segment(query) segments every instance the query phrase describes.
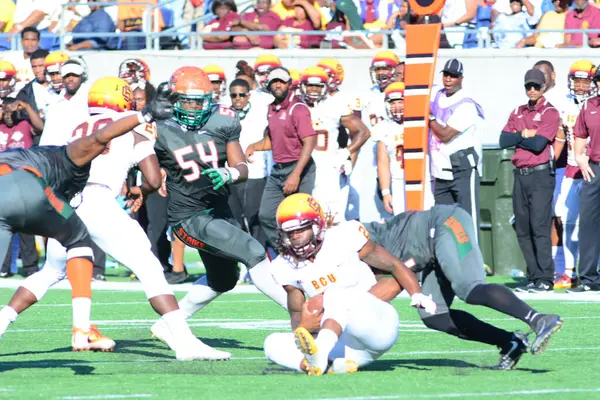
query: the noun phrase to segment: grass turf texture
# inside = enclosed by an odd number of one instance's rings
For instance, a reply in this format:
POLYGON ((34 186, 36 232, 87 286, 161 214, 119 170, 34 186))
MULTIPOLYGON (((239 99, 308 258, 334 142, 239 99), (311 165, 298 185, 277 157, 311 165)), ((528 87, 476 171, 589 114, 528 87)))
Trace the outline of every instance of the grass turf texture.
MULTIPOLYGON (((233 360, 226 362, 178 362, 166 346, 150 337, 149 327, 156 317, 141 292, 94 291, 93 319, 103 333, 117 341, 115 353, 72 353, 70 345, 71 306, 69 290, 52 290, 40 304, 27 311, 9 329, 0 343, 0 398, 91 399, 141 398, 264 399, 316 399, 320 398, 409 399, 491 398, 496 399, 600 399, 598 376, 600 344, 597 340, 600 323, 596 302, 531 301, 532 305, 545 312, 560 313, 566 321, 563 330, 556 335, 545 353, 537 356, 524 355, 516 371, 489 371, 478 367, 497 363, 498 352, 489 346, 459 340, 444 334, 429 331, 421 323, 416 312, 408 306, 408 300, 398 299, 393 302, 400 314, 402 326, 397 343, 384 358, 353 375, 309 377, 284 370, 266 361, 262 348, 263 340, 270 332, 287 330, 286 313, 262 295, 235 294, 222 296, 190 320, 194 333, 208 344, 233 353, 233 360)), ((465 306, 458 300, 456 304, 497 325, 510 330, 525 329, 525 325, 490 310, 465 306)), ((0 289, 0 304, 6 304, 14 291, 0 289)))

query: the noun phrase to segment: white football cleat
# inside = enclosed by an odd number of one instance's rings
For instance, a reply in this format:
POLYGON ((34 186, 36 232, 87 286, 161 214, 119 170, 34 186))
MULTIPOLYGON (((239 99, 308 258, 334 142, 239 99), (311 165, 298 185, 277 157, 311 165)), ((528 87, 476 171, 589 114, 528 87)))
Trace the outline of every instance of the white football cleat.
POLYGON ((202 360, 229 360, 231 357, 231 353, 218 350, 207 345, 195 337, 194 340, 183 342, 176 351, 176 359, 181 361, 202 360))
POLYGON ((327 374, 350 374, 354 373, 358 370, 359 366, 357 362, 353 360, 344 358, 336 358, 333 362, 329 368, 327 374))
POLYGON ((154 325, 150 328, 152 335, 152 337, 156 338, 167 345, 170 349, 175 351, 176 349, 174 337, 173 337, 169 328, 162 318, 155 322, 154 325))
POLYGON ((115 342, 111 339, 101 334, 95 325, 91 325, 90 330, 87 332, 73 326, 72 347, 73 351, 93 351, 112 352, 115 347, 115 342))

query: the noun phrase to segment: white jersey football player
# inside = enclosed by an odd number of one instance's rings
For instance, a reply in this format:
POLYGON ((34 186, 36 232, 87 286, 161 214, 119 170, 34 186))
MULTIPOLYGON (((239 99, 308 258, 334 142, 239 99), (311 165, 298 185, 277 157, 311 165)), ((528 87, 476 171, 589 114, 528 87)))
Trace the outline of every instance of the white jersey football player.
POLYGON ((399 260, 369 240, 369 235, 365 228, 357 221, 342 222, 333 226, 316 200, 308 194, 295 194, 285 199, 277 209, 277 218, 282 252, 271 264, 272 273, 276 281, 283 286, 288 295, 288 305, 294 333, 274 333, 266 338, 264 346, 266 356, 270 361, 291 369, 305 372, 311 375, 321 375, 326 372, 335 373, 351 373, 379 358, 395 344, 399 328, 399 317, 394 307, 371 292, 376 285, 376 279, 368 265, 391 274, 401 287, 407 290, 412 299, 411 305, 424 308, 431 313, 435 312, 436 307, 432 300, 422 294, 414 274, 399 260), (319 331, 315 340, 311 331, 319 331), (315 309, 308 311, 309 304, 313 304, 315 309), (305 303, 305 295, 310 297, 309 303, 305 303))
MULTIPOLYGON (((392 215, 386 211, 378 191, 376 161, 376 141, 371 137, 364 145, 358 155, 354 168, 356 173, 350 177, 351 190, 348 210, 346 214, 347 219, 358 219, 362 222, 379 221, 392 215)), ((369 72, 373 87, 362 97, 362 119, 366 126, 372 130, 378 124, 387 118, 384 97, 384 89, 398 78, 397 70, 401 64, 398 56, 391 51, 386 50, 377 53, 371 62, 369 72)))
POLYGON ((568 76, 568 84, 569 90, 568 101, 564 103, 561 117, 565 134, 565 138, 567 149, 567 164, 555 205, 555 213, 561 220, 563 228, 562 233, 562 239, 564 255, 564 271, 556 269, 558 276, 554 283, 554 289, 569 289, 575 287, 577 283, 576 265, 578 264, 579 246, 578 232, 579 216, 579 195, 583 182, 582 174, 575 160, 573 129, 578 116, 587 99, 594 97, 597 93, 597 87, 593 80, 596 67, 588 60, 579 60, 571 66, 568 76))
MULTIPOLYGON (((151 250, 150 242, 140 225, 128 215, 116 199, 120 194, 128 172, 136 164, 145 177, 141 186, 130 189, 129 195, 136 197, 135 207, 139 208, 143 196, 160 188, 163 181, 154 148, 155 128, 153 124, 140 124, 135 130, 115 139, 107 146, 106 151, 92 162, 88 183, 82 192, 72 200, 72 204, 87 228, 94 242, 104 251, 131 270, 141 282, 151 305, 158 314, 162 315, 175 339, 172 347, 178 360, 213 359, 228 359, 231 354, 216 350, 204 344, 193 335, 164 276, 162 266, 151 250)), ((109 123, 133 113, 133 94, 130 87, 124 80, 114 77, 98 79, 91 87, 88 97, 89 110, 91 117, 74 130, 73 139, 88 135, 109 123)), ((55 239, 49 239, 47 247, 47 258, 43 269, 27 278, 19 289, 24 300, 30 302, 29 306, 40 300, 51 286, 65 278, 67 252, 55 239)), ((72 346, 74 351, 89 350, 113 351, 115 342, 104 336, 92 325, 90 332, 73 328, 72 346)), ((90 326, 91 301, 73 302, 73 317, 75 326, 90 326), (79 323, 82 318, 87 324, 79 323)))
POLYGON ((308 67, 301 75, 300 84, 301 97, 309 107, 313 126, 317 135, 317 144, 312 154, 317 169, 313 194, 330 214, 338 221, 344 220, 346 204, 341 192, 340 179, 344 169, 350 167, 350 156, 358 151, 370 135, 365 125, 354 114, 347 99, 340 96, 328 96, 328 86, 329 76, 321 67, 308 67), (350 144, 344 148, 340 148, 339 141, 340 128, 348 129, 351 140, 350 144))

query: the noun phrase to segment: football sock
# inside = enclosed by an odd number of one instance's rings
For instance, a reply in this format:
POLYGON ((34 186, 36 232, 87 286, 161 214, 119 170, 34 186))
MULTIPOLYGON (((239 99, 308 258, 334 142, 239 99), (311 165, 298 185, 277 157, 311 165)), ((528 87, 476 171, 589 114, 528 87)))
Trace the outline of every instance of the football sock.
POLYGON ((86 258, 75 257, 68 260, 66 270, 68 279, 72 287, 73 323, 75 327, 87 332, 90 330, 91 300, 91 283, 93 271, 93 262, 86 258))
POLYGON ((18 314, 12 307, 8 306, 7 306, 0 310, 0 337, 4 334, 10 324, 11 323, 15 321, 18 316, 18 314))
POLYGON ((321 366, 322 371, 325 371, 326 365, 327 367, 328 357, 330 353, 333 349, 337 342, 339 338, 335 332, 329 329, 321 329, 318 334, 317 338, 315 340, 317 347, 318 352, 317 355, 319 360, 325 364, 321 366))
POLYGON ((509 289, 503 285, 493 284, 481 284, 472 289, 465 301, 469 304, 485 306, 516 318, 530 325, 534 317, 538 315, 536 311, 520 299, 509 289))
POLYGON ((275 281, 270 271, 270 262, 268 258, 266 258, 248 271, 254 284, 259 290, 277 303, 282 307, 287 310, 287 294, 283 287, 275 281))
POLYGON ((178 309, 167 313, 162 316, 162 318, 168 327, 172 335, 175 339, 177 343, 181 343, 183 341, 188 340, 195 337, 191 331, 186 321, 186 316, 182 310, 178 309))
POLYGON ((91 298, 82 297, 72 298, 73 320, 73 326, 80 329, 85 332, 89 332, 91 324, 90 320, 91 310, 91 298))
POLYGON ((182 311, 186 319, 189 318, 198 311, 204 307, 221 294, 221 293, 215 291, 209 287, 206 276, 203 276, 195 282, 191 289, 183 299, 179 303, 180 310, 182 311))
POLYGON ((459 330, 461 334, 459 337, 466 340, 475 341, 502 347, 512 340, 512 333, 496 327, 480 320, 474 316, 464 311, 451 309, 450 314, 451 319, 459 330))

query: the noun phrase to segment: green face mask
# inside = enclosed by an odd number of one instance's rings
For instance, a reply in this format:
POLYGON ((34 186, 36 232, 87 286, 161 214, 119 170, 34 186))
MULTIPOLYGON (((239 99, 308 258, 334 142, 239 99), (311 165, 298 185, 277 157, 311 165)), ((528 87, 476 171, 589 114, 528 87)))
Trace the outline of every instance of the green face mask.
POLYGON ((210 116, 212 105, 212 93, 208 93, 203 95, 186 95, 181 97, 177 102, 173 108, 173 117, 177 122, 188 129, 197 129, 205 124, 210 116), (202 103, 202 108, 195 110, 189 110, 182 107, 182 100, 194 100, 202 103))

